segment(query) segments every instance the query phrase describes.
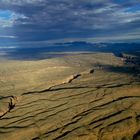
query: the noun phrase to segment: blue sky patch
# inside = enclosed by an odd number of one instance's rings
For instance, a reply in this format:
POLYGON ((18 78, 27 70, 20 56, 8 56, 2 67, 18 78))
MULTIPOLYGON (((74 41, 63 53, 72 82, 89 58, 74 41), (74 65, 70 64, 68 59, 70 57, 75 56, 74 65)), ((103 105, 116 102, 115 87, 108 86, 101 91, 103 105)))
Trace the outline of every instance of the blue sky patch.
POLYGON ((136 12, 140 11, 140 4, 138 5, 136 5, 131 7, 126 10, 128 12, 136 12))
POLYGON ((6 20, 7 20, 11 19, 12 13, 10 10, 0 10, 0 18, 6 20))

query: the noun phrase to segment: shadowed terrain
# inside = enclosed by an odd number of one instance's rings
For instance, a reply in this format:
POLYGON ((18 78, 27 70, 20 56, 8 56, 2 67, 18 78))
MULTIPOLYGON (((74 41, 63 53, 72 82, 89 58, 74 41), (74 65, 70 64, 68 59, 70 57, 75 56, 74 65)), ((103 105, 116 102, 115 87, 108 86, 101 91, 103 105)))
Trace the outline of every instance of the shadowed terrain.
POLYGON ((127 61, 122 61, 122 58, 117 57, 109 53, 95 53, 93 54, 81 54, 65 56, 65 57, 39 61, 1 61, 0 74, 0 140, 76 140, 127 140, 131 139, 138 140, 140 139, 140 84, 139 66, 135 66, 134 70, 134 65, 125 63, 127 61))

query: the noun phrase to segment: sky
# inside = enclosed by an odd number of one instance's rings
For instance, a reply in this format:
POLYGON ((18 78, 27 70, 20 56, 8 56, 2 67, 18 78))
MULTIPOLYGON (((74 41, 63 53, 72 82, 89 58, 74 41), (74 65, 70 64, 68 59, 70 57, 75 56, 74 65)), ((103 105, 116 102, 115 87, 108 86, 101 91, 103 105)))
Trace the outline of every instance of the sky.
POLYGON ((140 42, 140 0, 0 0, 0 46, 7 46, 22 45, 40 43, 66 42, 71 41, 79 41, 102 42, 140 42))

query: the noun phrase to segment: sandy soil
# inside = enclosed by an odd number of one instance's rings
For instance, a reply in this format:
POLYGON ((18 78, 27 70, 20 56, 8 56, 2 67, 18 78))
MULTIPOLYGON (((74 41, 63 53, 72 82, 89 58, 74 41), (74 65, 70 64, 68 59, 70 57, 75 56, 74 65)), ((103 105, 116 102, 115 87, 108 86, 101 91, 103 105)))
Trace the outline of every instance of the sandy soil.
POLYGON ((75 140, 140 140, 140 82, 139 71, 134 71, 132 67, 123 63, 120 58, 115 57, 113 54, 96 53, 94 54, 79 54, 57 58, 39 61, 12 61, 4 60, 0 62, 0 140, 75 140))

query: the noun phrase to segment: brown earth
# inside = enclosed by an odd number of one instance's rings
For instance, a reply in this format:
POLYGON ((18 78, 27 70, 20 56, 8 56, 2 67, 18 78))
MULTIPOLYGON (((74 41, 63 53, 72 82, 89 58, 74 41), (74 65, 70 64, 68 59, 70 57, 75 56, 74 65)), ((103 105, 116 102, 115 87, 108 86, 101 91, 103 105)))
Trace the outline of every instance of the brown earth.
POLYGON ((0 66, 0 140, 75 140, 140 140, 140 86, 139 71, 134 71, 132 67, 123 63, 120 58, 116 57, 112 54, 96 53, 98 54, 83 54, 67 56, 48 60, 36 61, 1 61, 0 66))

